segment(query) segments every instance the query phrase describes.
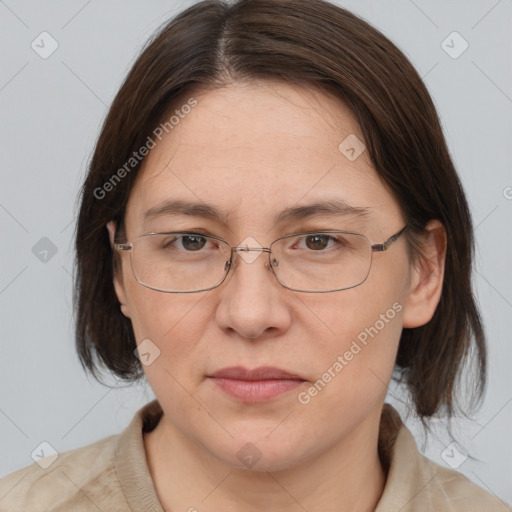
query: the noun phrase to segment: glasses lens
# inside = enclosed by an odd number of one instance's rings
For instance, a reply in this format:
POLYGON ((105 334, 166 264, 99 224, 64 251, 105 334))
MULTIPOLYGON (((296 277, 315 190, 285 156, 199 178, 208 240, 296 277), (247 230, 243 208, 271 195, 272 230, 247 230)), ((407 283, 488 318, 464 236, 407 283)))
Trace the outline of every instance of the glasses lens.
POLYGON ((138 283, 153 289, 169 292, 187 292, 204 290, 217 286, 224 278, 227 270, 226 263, 230 258, 231 251, 227 243, 210 237, 191 233, 167 233, 163 234, 150 234, 139 237, 134 243, 131 258, 133 270, 138 283))
MULTIPOLYGON (((343 232, 319 232, 299 235, 289 235, 274 242, 271 246, 272 268, 279 282, 286 287, 298 291, 323 292, 340 290, 357 286, 367 278, 370 269, 372 256, 371 242, 363 235, 343 232)), ((207 290, 215 287, 223 281, 228 270, 226 263, 230 260, 231 248, 226 242, 204 235, 189 233, 162 233, 142 235, 134 242, 131 257, 132 267, 138 283, 153 289, 166 292, 189 292, 207 290)))
POLYGON ((334 291, 354 287, 364 282, 370 270, 372 254, 371 243, 364 235, 352 233, 338 232, 324 232, 302 235, 291 235, 278 240, 272 246, 272 264, 274 272, 279 280, 284 286, 299 291, 334 291))

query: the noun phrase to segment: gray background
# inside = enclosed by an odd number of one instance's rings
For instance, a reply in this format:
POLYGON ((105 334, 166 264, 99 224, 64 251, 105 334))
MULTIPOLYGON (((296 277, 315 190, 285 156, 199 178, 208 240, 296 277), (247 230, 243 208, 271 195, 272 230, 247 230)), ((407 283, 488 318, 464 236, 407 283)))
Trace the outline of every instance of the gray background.
MULTIPOLYGON (((145 2, 97 1, 44 2, 0 0, 0 37, 3 51, 0 78, 2 184, 0 191, 1 258, 0 273, 1 354, 0 361, 0 476, 32 463, 31 453, 44 440, 59 452, 81 446, 122 430, 138 408, 154 397, 148 385, 105 388, 83 374, 74 351, 71 299, 72 241, 76 210, 76 197, 106 110, 143 43, 160 23, 193 2, 151 0, 145 2), (58 42, 58 49, 45 60, 30 47, 33 40, 41 46, 39 34, 45 30, 58 42)), ((489 388, 482 408, 474 419, 455 422, 454 434, 474 460, 455 453, 459 471, 506 502, 512 503, 512 384, 510 367, 512 359, 511 215, 512 211, 511 137, 512 104, 512 0, 437 1, 431 0, 342 1, 337 2, 357 13, 379 28, 405 52, 424 78, 438 108, 450 149, 467 191, 475 222, 478 247, 474 281, 489 340, 489 388), (456 30, 470 46, 458 58, 465 42, 451 33, 456 30)), ((439 464, 447 464, 441 455, 451 441, 440 422, 434 422, 434 433, 426 443, 413 417, 406 420, 426 454, 439 464)), ((392 389, 388 398, 406 416, 406 409, 400 402, 400 390, 392 389)), ((45 39, 46 52, 52 41, 45 39)))

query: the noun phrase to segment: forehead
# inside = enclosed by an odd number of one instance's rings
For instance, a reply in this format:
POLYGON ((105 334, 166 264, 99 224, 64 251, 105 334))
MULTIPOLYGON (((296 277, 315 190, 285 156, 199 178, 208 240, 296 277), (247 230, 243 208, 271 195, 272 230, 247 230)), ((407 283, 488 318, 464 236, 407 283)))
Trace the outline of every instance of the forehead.
POLYGON ((346 140, 362 144, 363 136, 351 111, 338 99, 313 89, 299 88, 280 83, 266 83, 233 84, 220 89, 198 92, 182 98, 183 105, 195 105, 191 108, 176 105, 169 117, 173 116, 172 129, 169 124, 161 139, 154 138, 155 146, 146 158, 133 188, 128 207, 132 222, 141 223, 147 210, 169 199, 177 199, 214 204, 237 219, 268 214, 274 218, 279 211, 294 204, 317 202, 321 199, 340 199, 357 206, 396 210, 393 199, 376 174, 365 150, 354 160, 340 150, 346 140))
POLYGON ((147 160, 147 167, 156 172, 155 159, 162 155, 173 156, 174 163, 185 156, 188 161, 209 156, 211 165, 225 165, 227 160, 231 161, 230 169, 237 168, 242 171, 257 163, 263 163, 274 170, 280 168, 279 157, 286 158, 286 162, 300 163, 305 156, 310 160, 316 152, 318 160, 328 159, 332 162, 337 157, 339 143, 348 135, 355 135, 362 140, 363 136, 351 111, 338 99, 316 90, 301 88, 277 82, 258 82, 249 84, 235 83, 220 89, 204 91, 181 98, 181 102, 175 105, 174 112, 179 113, 192 97, 198 104, 180 118, 171 115, 175 124, 169 134, 163 133, 163 141, 159 141, 147 160), (243 161, 232 161, 237 157, 244 157, 243 161))

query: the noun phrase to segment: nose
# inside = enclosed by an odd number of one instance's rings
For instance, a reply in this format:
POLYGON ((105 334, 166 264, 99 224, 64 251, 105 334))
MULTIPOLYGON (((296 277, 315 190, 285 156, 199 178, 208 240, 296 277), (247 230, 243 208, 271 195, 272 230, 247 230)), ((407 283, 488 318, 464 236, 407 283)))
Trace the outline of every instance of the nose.
POLYGON ((253 339, 274 336, 287 330, 291 322, 291 316, 286 301, 285 293, 292 293, 280 285, 272 271, 269 262, 270 249, 263 248, 235 247, 233 251, 230 271, 223 285, 217 289, 220 297, 216 312, 216 320, 220 328, 226 331, 236 332, 244 338, 253 339))

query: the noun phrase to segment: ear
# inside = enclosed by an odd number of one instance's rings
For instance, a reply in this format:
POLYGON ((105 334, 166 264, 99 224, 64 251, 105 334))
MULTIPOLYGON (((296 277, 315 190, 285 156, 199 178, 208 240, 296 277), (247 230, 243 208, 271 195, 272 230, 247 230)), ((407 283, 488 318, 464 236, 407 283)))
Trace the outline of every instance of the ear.
MULTIPOLYGON (((128 309, 122 275, 122 266, 121 264, 115 272, 114 270, 114 276, 113 281, 116 294, 118 299, 120 303, 120 307, 122 312, 126 317, 130 318, 129 309, 128 309)), ((111 221, 106 224, 107 231, 108 229, 110 244, 113 251, 114 249, 114 240, 116 228, 116 223, 113 221, 111 221)))
POLYGON ((403 327, 408 328, 420 327, 430 321, 437 307, 442 293, 444 274, 446 250, 446 233, 443 225, 437 220, 430 220, 425 227, 426 232, 422 241, 422 255, 410 266, 410 282, 409 293, 405 302, 403 321, 403 327))

